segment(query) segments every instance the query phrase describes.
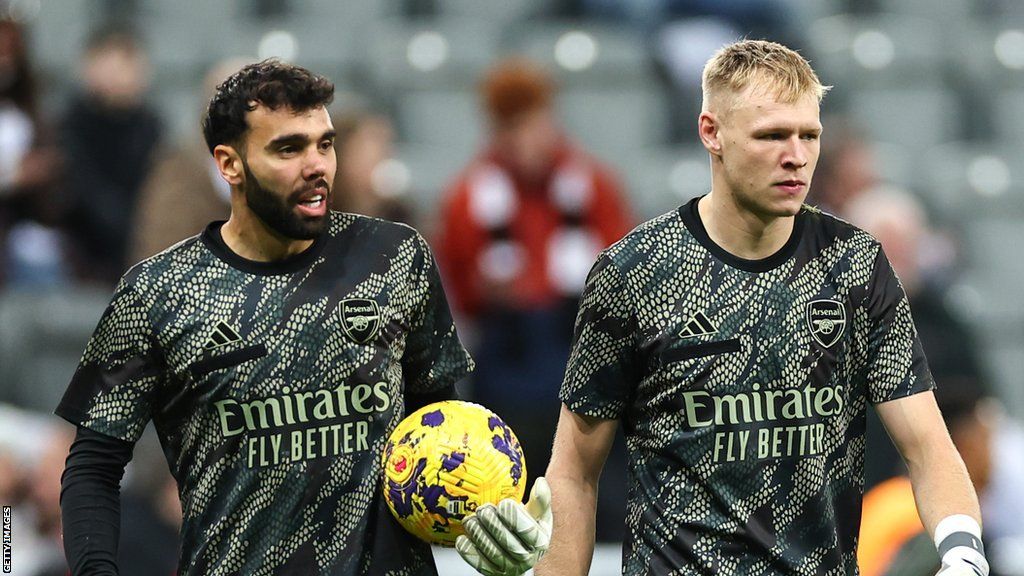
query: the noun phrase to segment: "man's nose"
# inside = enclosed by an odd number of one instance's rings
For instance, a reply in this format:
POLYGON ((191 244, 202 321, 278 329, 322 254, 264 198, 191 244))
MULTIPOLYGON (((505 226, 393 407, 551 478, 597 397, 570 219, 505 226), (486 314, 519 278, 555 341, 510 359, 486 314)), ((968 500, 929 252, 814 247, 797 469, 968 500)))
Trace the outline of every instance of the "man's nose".
POLYGON ((806 148, 805 142, 798 137, 795 137, 788 140, 786 149, 783 158, 783 165, 787 167, 798 168, 804 167, 808 162, 809 154, 806 148))
MULTIPOLYGON (((303 176, 305 180, 310 180, 322 177, 326 175, 328 167, 328 157, 315 149, 306 155, 306 161, 304 167, 303 176)), ((330 153, 333 155, 333 149, 330 153)))

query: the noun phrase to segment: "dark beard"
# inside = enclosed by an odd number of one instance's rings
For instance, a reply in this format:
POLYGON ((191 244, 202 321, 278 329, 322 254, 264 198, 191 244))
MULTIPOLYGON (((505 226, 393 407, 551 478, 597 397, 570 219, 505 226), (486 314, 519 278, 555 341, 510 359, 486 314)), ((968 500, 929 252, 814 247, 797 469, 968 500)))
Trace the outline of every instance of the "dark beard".
MULTIPOLYGON (((280 235, 295 240, 313 240, 322 234, 328 223, 329 217, 308 218, 295 213, 290 197, 282 198, 263 186, 251 171, 247 163, 243 159, 243 167, 246 177, 244 188, 247 204, 251 211, 268 227, 280 235)), ((329 196, 325 193, 323 202, 329 202, 329 196)))

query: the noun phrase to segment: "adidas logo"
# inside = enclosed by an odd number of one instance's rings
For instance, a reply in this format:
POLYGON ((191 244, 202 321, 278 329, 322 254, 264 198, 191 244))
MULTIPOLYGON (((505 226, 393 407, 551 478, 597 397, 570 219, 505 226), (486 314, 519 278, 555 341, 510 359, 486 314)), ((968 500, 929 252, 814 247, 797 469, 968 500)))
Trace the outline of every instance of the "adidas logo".
POLYGON ((713 334, 718 332, 717 328, 703 312, 697 312, 686 324, 678 336, 682 338, 689 338, 703 336, 713 334))
POLYGON ((225 322, 221 321, 215 327, 213 332, 202 347, 207 350, 212 350, 219 347, 241 341, 241 338, 233 328, 225 322))

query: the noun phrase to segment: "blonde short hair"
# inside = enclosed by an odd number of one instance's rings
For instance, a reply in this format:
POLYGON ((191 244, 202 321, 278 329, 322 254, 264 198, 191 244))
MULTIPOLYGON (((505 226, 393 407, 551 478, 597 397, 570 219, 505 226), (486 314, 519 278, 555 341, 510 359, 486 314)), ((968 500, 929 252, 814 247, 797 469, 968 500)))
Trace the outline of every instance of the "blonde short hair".
POLYGON ((702 75, 703 109, 707 110, 712 97, 724 91, 738 93, 753 85, 774 92, 783 102, 793 102, 808 94, 814 95, 819 103, 831 86, 824 86, 806 59, 795 51, 779 43, 762 40, 743 40, 725 46, 717 51, 706 63, 702 75))

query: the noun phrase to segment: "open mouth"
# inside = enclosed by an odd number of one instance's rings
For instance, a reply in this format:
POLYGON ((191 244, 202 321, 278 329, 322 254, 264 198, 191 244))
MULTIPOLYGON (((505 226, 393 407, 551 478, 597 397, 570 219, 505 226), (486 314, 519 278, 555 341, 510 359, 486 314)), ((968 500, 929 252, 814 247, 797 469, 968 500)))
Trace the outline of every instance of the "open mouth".
POLYGON ((308 199, 300 201, 299 204, 308 208, 314 209, 320 207, 325 201, 325 196, 322 194, 316 194, 308 199))
POLYGON ((306 215, 314 217, 325 215, 327 208, 328 192, 328 188, 325 183, 321 182, 314 187, 303 191, 298 196, 296 203, 299 210, 306 215))

